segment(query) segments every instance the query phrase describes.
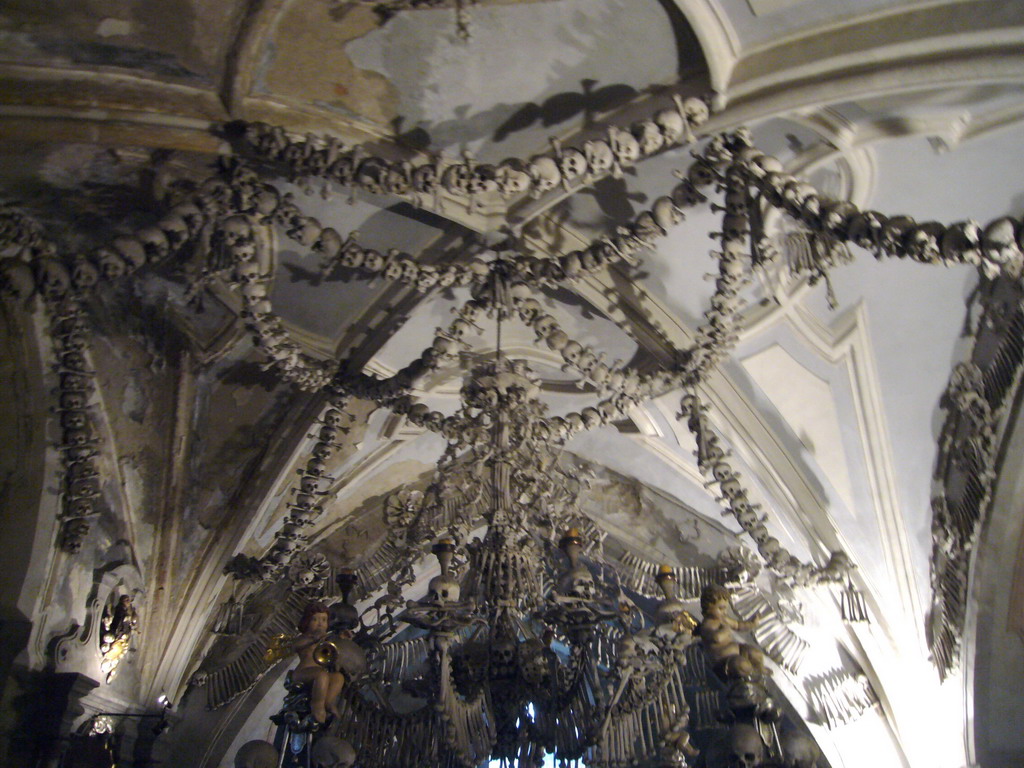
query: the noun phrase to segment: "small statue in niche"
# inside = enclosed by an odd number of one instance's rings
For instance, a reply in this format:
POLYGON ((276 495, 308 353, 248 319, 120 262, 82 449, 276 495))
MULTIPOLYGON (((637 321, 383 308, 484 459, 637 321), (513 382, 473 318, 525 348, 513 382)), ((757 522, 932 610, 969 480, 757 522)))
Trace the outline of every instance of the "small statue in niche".
POLYGON ((298 656, 299 664, 292 672, 292 682, 311 684, 311 707, 314 718, 321 723, 326 723, 328 713, 338 717, 337 698, 345 683, 345 674, 340 671, 328 670, 316 657, 316 649, 327 636, 329 627, 329 609, 323 602, 313 601, 307 605, 297 626, 301 634, 292 642, 292 651, 298 656))
POLYGON ((767 673, 762 652, 753 646, 739 642, 733 632, 753 629, 758 621, 742 621, 729 616, 730 596, 729 590, 720 585, 710 584, 703 589, 700 600, 703 619, 699 626, 699 633, 716 673, 724 679, 752 678, 759 679, 767 673))
POLYGON ((120 663, 130 648, 132 639, 138 632, 138 617, 130 595, 122 595, 113 607, 108 602, 101 617, 101 628, 99 649, 102 655, 100 667, 105 676, 105 681, 109 684, 113 679, 120 663))

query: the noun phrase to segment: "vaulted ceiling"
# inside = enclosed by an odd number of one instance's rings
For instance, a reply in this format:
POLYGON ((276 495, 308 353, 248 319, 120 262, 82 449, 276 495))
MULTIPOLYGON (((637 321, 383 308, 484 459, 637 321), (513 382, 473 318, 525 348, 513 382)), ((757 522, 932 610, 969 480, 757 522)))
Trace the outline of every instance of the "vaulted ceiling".
MULTIPOLYGON (((1024 215, 1019 159, 1024 153, 1024 7, 1017 3, 790 0, 484 0, 470 7, 466 39, 451 8, 399 10, 385 22, 372 3, 322 0, 10 1, 0 16, 0 195, 69 259, 154 223, 232 152, 222 124, 239 119, 281 125, 293 136, 328 135, 394 161, 491 162, 552 152, 551 136, 570 147, 671 105, 673 95, 707 97, 714 108, 700 135, 749 125, 755 145, 830 198, 943 224, 1024 215)), ((805 635, 828 649, 799 676, 780 670, 776 683, 816 734, 831 765, 1010 766, 1024 748, 1011 724, 1022 712, 1021 584, 1004 595, 987 591, 1024 578, 1018 559, 1020 435, 1007 428, 1000 479, 973 586, 972 620, 994 628, 980 660, 966 634, 964 669, 941 682, 928 651, 933 479, 945 411, 940 407, 954 364, 969 357, 978 311, 979 269, 876 258, 859 247, 824 280, 798 279, 790 268, 800 228, 780 216, 766 223, 782 256, 779 267, 753 273, 735 348, 699 389, 777 539, 801 559, 823 564, 834 549, 848 552, 874 619, 869 627, 811 618, 805 635), (867 682, 877 702, 831 730, 815 703, 812 678, 835 673, 867 682)), ((102 285, 85 300, 106 506, 75 555, 56 548, 60 462, 53 449, 51 322, 37 300, 7 301, 3 310, 3 365, 12 396, 3 405, 5 504, 5 605, 33 621, 27 664, 42 668, 54 639, 85 623, 102 574, 130 565, 144 623, 137 654, 106 695, 123 702, 147 702, 162 692, 180 702, 209 648, 212 616, 232 588, 222 568, 237 553, 261 557, 271 545, 326 398, 283 380, 249 338, 239 293, 217 278, 194 290, 208 254, 199 249, 102 285)), ((566 254, 630 221, 673 187, 691 162, 692 145, 661 150, 622 174, 536 196, 488 197, 475 207, 447 194, 420 199, 273 179, 308 215, 382 253, 396 248, 426 265, 466 264, 512 227, 533 254, 566 254)), ((709 565, 726 546, 753 545, 705 487, 675 389, 633 408, 626 417, 573 438, 567 451, 597 474, 590 510, 620 547, 675 564, 709 565)), ((719 212, 698 207, 631 268, 604 268, 544 297, 545 307, 571 336, 643 371, 673 364, 691 343, 711 295, 719 212)), ((349 271, 321 275, 318 258, 277 228, 265 262, 273 305, 304 354, 385 377, 417 356, 469 295, 467 288, 418 292, 349 271)), ((353 400, 351 428, 330 467, 331 497, 308 545, 337 564, 360 564, 380 536, 382 498, 405 483, 423 482, 443 448, 443 439, 367 401, 353 400)), ((184 704, 182 730, 206 741, 186 758, 206 766, 228 764, 232 746, 259 735, 280 693, 267 683, 214 717, 184 704)), ((503 348, 538 371, 552 413, 577 410, 595 397, 570 381, 559 358, 524 327, 504 328, 503 348)), ((447 414, 456 406, 465 361, 417 382, 416 397, 447 414)), ((810 615, 832 616, 833 598, 809 591, 796 596, 810 615)), ((495 325, 484 322, 475 344, 493 350, 495 325)), ((90 648, 73 652, 64 668, 95 663, 90 648)))

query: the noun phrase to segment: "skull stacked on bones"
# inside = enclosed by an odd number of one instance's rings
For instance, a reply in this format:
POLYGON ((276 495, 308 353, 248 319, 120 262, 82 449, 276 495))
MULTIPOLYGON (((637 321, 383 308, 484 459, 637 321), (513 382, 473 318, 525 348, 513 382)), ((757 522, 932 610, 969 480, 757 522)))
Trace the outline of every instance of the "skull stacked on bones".
POLYGON ((253 740, 242 745, 234 756, 234 768, 277 768, 279 761, 278 751, 268 742, 261 740, 253 740))
POLYGON ((350 743, 333 735, 315 737, 310 754, 310 760, 313 768, 352 768, 356 760, 356 751, 350 743))

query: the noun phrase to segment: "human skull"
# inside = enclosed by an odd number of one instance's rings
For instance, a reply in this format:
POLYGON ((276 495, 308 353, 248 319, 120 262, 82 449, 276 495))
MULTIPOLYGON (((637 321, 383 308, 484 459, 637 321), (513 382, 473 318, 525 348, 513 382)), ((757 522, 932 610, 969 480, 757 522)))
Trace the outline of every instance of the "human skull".
POLYGON ((407 194, 411 185, 411 165, 407 162, 403 162, 399 164, 392 164, 384 174, 383 185, 385 190, 390 193, 396 195, 403 195, 407 194))
POLYGON ((344 242, 339 233, 334 228, 326 227, 321 230, 319 237, 313 245, 314 250, 323 255, 325 259, 332 260, 336 258, 340 253, 343 246, 344 242))
POLYGON ((460 585, 455 579, 440 575, 431 579, 428 585, 428 600, 432 603, 441 605, 445 604, 458 602, 460 597, 460 585))
POLYGON ((758 518, 754 506, 747 501, 742 499, 737 499, 732 501, 732 510, 738 522, 744 529, 749 531, 758 521, 758 518))
POLYGON ((721 482, 720 486, 723 496, 729 499, 735 499, 744 496, 744 491, 738 479, 738 476, 733 476, 721 482))
POLYGON ((0 260, 0 296, 13 299, 25 299, 34 294, 36 287, 36 281, 29 264, 18 258, 10 257, 0 260))
POLYGON ((519 161, 513 160, 507 160, 499 165, 495 175, 498 188, 501 194, 506 197, 511 197, 526 192, 530 186, 530 176, 524 169, 519 161))
POLYGON ((759 545, 762 545, 771 537, 769 532, 765 525, 759 522, 752 526, 748 532, 759 545))
POLYGON ((651 212, 655 222, 662 231, 666 232, 673 227, 681 222, 683 218, 682 211, 676 206, 671 197, 665 196, 658 198, 653 204, 651 212))
POLYGON ((411 175, 412 185, 414 189, 423 194, 431 194, 435 192, 438 184, 438 175, 436 166, 432 163, 429 163, 418 166, 413 170, 411 175))
POLYGON ((182 216, 171 212, 166 215, 157 223, 157 227, 161 230, 168 245, 168 249, 177 249, 187 241, 190 235, 188 224, 182 216))
POLYGON ((585 155, 579 150, 570 148, 563 151, 559 163, 559 167, 562 177, 564 183, 568 183, 583 175, 587 171, 588 167, 587 161, 585 155))
POLYGON ((405 272, 405 268, 404 260, 399 256, 397 251, 389 252, 388 262, 383 273, 385 278, 392 281, 397 281, 403 278, 405 272))
POLYGON ((347 246, 343 248, 340 259, 342 266, 349 268, 358 268, 363 265, 365 258, 365 251, 354 243, 350 242, 347 246))
POLYGON ((388 163, 380 157, 370 157, 365 159, 359 164, 354 177, 355 184, 374 194, 381 194, 384 190, 384 181, 389 168, 388 163))
POLYGON ((351 768, 356 760, 356 751, 349 742, 332 735, 316 737, 309 755, 313 768, 351 768))
POLYGON ((626 166, 633 165, 641 156, 640 144, 632 134, 612 126, 608 130, 609 141, 614 158, 619 165, 626 166))
POLYGON ((926 222, 916 226, 909 231, 904 239, 904 246, 908 254, 913 258, 920 261, 929 262, 937 260, 940 255, 940 241, 945 232, 945 228, 939 222, 926 222))
POLYGON ((528 166, 528 172, 533 185, 533 196, 538 196, 555 188, 560 182, 562 178, 561 172, 555 160, 547 156, 537 156, 532 159, 528 166))
POLYGON ((780 745, 782 750, 785 768, 816 768, 821 752, 813 738, 808 735, 794 731, 786 731, 780 737, 780 745))
POLYGON ((854 205, 847 201, 832 201, 821 206, 820 219, 822 225, 838 237, 845 237, 847 233, 847 224, 858 211, 854 205))
MULTIPOLYGON (((763 557, 770 560, 781 551, 781 545, 777 538, 770 536, 765 537, 764 541, 760 542, 759 551, 763 557)), ((788 552, 786 558, 788 560, 788 552)))
POLYGON ((715 463, 712 470, 715 480, 721 483, 735 476, 735 473, 731 466, 725 461, 720 461, 715 463))
POLYGON ((514 671, 516 660, 516 644, 513 640, 504 638, 496 641, 491 644, 491 649, 490 660, 493 672, 499 676, 506 676, 514 671))
POLYGON ((701 99, 696 97, 689 97, 683 103, 683 110, 691 127, 698 127, 707 122, 710 113, 707 103, 701 99))
POLYGON ((596 594, 596 587, 594 578, 589 569, 583 565, 579 565, 570 571, 563 579, 563 589, 566 596, 586 600, 592 600, 596 594))
POLYGON ((78 497, 80 498, 69 499, 66 508, 66 517, 87 517, 96 513, 96 508, 91 497, 78 497))
POLYGON ((71 391, 67 392, 63 392, 60 397, 60 408, 71 411, 84 409, 87 404, 87 398, 84 392, 78 391, 71 391))
POLYGON ((946 230, 941 242, 941 250, 943 257, 949 261, 976 264, 980 263, 982 255, 981 248, 981 227, 977 222, 968 220, 954 224, 946 230))
POLYGON ((881 226, 880 245, 884 251, 894 254, 902 253, 902 248, 904 236, 915 224, 915 220, 908 216, 895 216, 885 221, 881 226))
POLYGON ((812 215, 817 215, 820 210, 820 203, 817 197, 815 188, 810 183, 795 179, 787 184, 783 192, 783 199, 792 211, 800 211, 812 215))
POLYGON ((61 417, 61 424, 64 429, 75 430, 85 429, 89 425, 88 414, 84 411, 76 410, 64 411, 61 417))
POLYGON ((474 167, 470 178, 467 184, 467 190, 469 194, 484 194, 496 191, 498 190, 497 176, 496 169, 493 165, 485 164, 481 164, 474 167))
POLYGON ((557 322, 553 316, 545 314, 539 317, 533 322, 533 327, 539 339, 548 337, 551 332, 557 328, 557 322))
POLYGON ((744 723, 736 723, 731 727, 729 735, 729 768, 756 768, 761 765, 764 758, 764 743, 754 726, 744 723))
POLYGON ((92 287, 98 282, 100 274, 98 269, 94 266, 92 262, 83 257, 76 258, 71 267, 71 280, 74 287, 77 291, 82 291, 92 287))
POLYGON ((658 151, 663 145, 665 140, 661 130, 656 122, 649 120, 636 123, 631 128, 634 137, 638 143, 641 154, 645 156, 650 155, 658 151))
POLYGON ((687 180, 691 183, 693 187, 699 189, 707 186, 715 181, 717 177, 713 168, 707 163, 699 159, 691 164, 687 171, 687 180))
MULTIPOLYGON (((191 202, 186 201, 175 205, 170 211, 168 216, 174 216, 180 218, 186 225, 191 236, 196 235, 206 221, 206 215, 202 212, 198 206, 191 202)), ((167 236, 173 239, 171 235, 167 236)))
POLYGON ((442 184, 449 193, 458 196, 463 196, 468 194, 473 175, 473 171, 471 165, 467 163, 465 164, 454 164, 448 167, 444 172, 442 178, 442 184))
POLYGON ((582 265, 580 257, 580 251, 573 251, 559 258, 559 262, 567 278, 571 279, 575 279, 580 276, 582 265))
POLYGON ((170 250, 170 244, 165 234, 159 227, 153 226, 148 226, 141 229, 136 232, 136 236, 142 244, 147 256, 148 260, 153 261, 161 260, 169 254, 170 250))
POLYGON ((234 768, 277 768, 279 760, 278 752, 271 743, 261 740, 254 740, 246 743, 240 747, 234 758, 234 768))
POLYGON ((671 144, 677 142, 683 136, 685 129, 683 118, 678 109, 667 108, 659 111, 655 115, 654 120, 661 132, 665 143, 671 144))
POLYGON ((581 413, 584 425, 586 429, 594 429, 602 424, 602 417, 600 412, 596 409, 592 407, 586 407, 581 413))
POLYGON ((45 258, 36 262, 36 281, 43 296, 51 300, 57 300, 63 297, 68 291, 70 287, 70 274, 66 266, 56 259, 45 258))
POLYGON ((379 272, 384 267, 385 261, 384 257, 380 252, 370 249, 363 252, 363 267, 372 272, 379 272))
POLYGON ((1016 240, 1016 223, 1011 217, 1003 217, 992 222, 984 229, 982 240, 982 249, 986 262, 986 272, 990 278, 998 274, 999 268, 1019 256, 1020 252, 1016 240))
POLYGON ((601 140, 585 141, 584 150, 590 174, 598 175, 602 174, 612 169, 615 163, 615 157, 610 146, 606 141, 601 140))

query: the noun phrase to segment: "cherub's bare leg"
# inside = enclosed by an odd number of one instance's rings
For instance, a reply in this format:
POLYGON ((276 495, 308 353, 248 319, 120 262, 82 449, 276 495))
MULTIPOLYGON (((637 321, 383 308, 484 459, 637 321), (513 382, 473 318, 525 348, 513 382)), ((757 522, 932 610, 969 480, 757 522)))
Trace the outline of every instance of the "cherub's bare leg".
POLYGON ((328 675, 328 683, 326 693, 326 710, 338 717, 337 699, 345 683, 345 677, 343 673, 337 672, 333 672, 328 675))
POLYGON ((319 667, 308 667, 293 671, 293 680, 300 682, 311 682, 312 686, 311 695, 311 708, 314 718, 321 723, 326 722, 327 718, 326 703, 329 679, 328 671, 319 667))
POLYGON ((759 674, 765 674, 770 672, 765 667, 763 654, 759 649, 747 644, 741 645, 741 653, 748 661, 753 668, 753 670, 759 674))

